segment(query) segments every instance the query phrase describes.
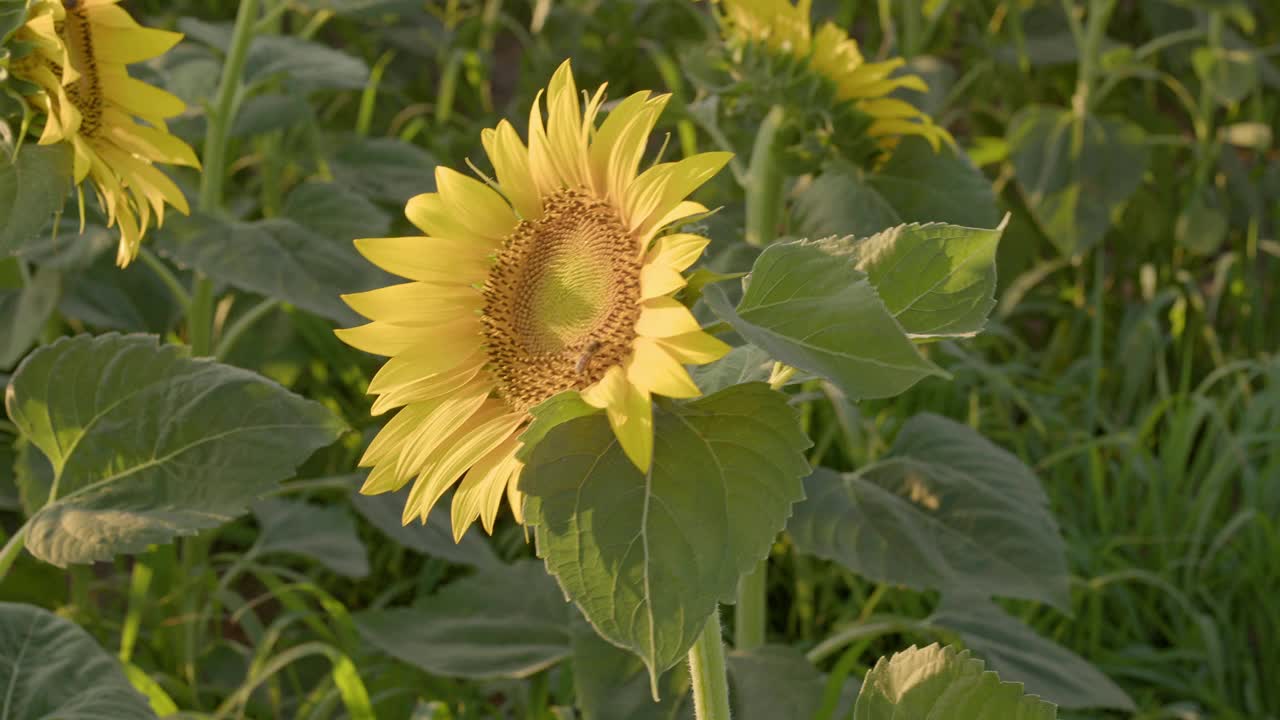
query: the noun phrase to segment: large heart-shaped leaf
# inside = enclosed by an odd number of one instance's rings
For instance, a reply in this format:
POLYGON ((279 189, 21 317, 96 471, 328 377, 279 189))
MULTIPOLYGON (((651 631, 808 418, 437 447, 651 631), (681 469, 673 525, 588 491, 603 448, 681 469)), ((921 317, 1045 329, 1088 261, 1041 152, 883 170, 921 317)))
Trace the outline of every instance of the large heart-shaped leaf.
POLYGON ((1083 252, 1101 241, 1111 224, 1111 215, 1141 184, 1148 157, 1143 131, 1127 121, 1076 114, 1069 110, 1033 105, 1022 109, 1011 120, 1006 135, 1016 176, 1023 189, 1028 208, 1046 234, 1064 256, 1083 252))
POLYGON ((735 311, 723 289, 717 285, 707 286, 703 295, 711 309, 750 342, 766 351, 776 360, 831 380, 852 399, 893 397, 927 376, 947 374, 922 356, 884 304, 866 273, 857 269, 851 243, 798 241, 772 244, 756 260, 743 297, 735 311))
POLYGON ((417 552, 441 558, 455 564, 479 568, 499 566, 503 563, 473 525, 459 542, 454 541, 451 524, 449 494, 436 504, 425 523, 414 522, 406 525, 402 522, 404 505, 411 488, 406 486, 401 491, 370 496, 356 493, 352 495, 352 503, 362 516, 392 540, 417 552))
POLYGON ((131 686, 120 663, 100 647, 89 633, 74 623, 43 609, 27 605, 0 602, 0 687, 5 691, 0 697, 0 720, 98 720, 104 718, 143 720, 155 717, 145 697, 131 686))
POLYGON ((809 444, 784 396, 758 382, 733 387, 691 403, 661 405, 654 414, 654 455, 650 471, 642 474, 622 452, 606 419, 601 414, 577 418, 555 428, 537 445, 521 479, 521 489, 528 494, 525 511, 528 523, 535 526, 538 554, 595 628, 610 641, 641 656, 654 676, 683 659, 719 601, 733 602, 739 578, 764 558, 802 491, 799 479, 808 469, 802 452, 809 444))
MULTIPOLYGON (((362 321, 340 298, 338 294, 368 290, 395 282, 391 277, 364 260, 356 252, 350 238, 340 239, 320 234, 291 219, 281 217, 249 222, 230 222, 200 216, 175 225, 162 235, 159 248, 176 261, 237 288, 279 299, 340 323, 352 324, 362 321)), ((363 215, 362 207, 352 206, 350 212, 363 215)), ((343 213, 343 208, 332 208, 332 212, 343 213)))
POLYGON ((1055 706, 1033 695, 1025 695, 1021 684, 1002 681, 995 672, 985 670, 983 662, 949 646, 942 647, 935 644, 922 648, 913 646, 888 658, 881 658, 865 678, 855 709, 854 720, 985 720, 998 718, 1002 720, 1053 720, 1057 715, 1055 706))
POLYGON ((278 385, 251 372, 205 360, 191 360, 182 346, 158 346, 155 336, 112 335, 67 337, 29 355, 16 372, 5 395, 9 415, 22 432, 51 462, 54 473, 52 499, 29 519, 27 548, 38 557, 57 565, 104 560, 228 521, 286 477, 315 450, 331 443, 346 427, 322 405, 297 397, 278 385))
POLYGON ((999 221, 1000 215, 992 185, 964 154, 951 146, 944 145, 935 151, 922 137, 907 137, 901 142, 885 165, 867 176, 867 183, 880 194, 906 223, 939 222, 971 227, 992 227, 999 221))
POLYGON ((678 665, 662 675, 659 680, 659 700, 654 700, 644 663, 635 655, 614 645, 600 637, 580 613, 576 613, 571 624, 572 669, 576 698, 575 704, 585 720, 685 720, 692 717, 692 701, 689 695, 690 677, 686 667, 678 665))
POLYGON ((800 549, 835 561, 868 578, 923 589, 951 589, 1042 600, 1061 608, 1071 607, 1064 545, 1037 477, 1020 460, 963 425, 928 413, 908 420, 885 459, 856 473, 842 474, 821 467, 805 481, 806 500, 797 505, 788 529, 800 549))
POLYGON ((571 609, 558 589, 537 561, 525 560, 509 566, 490 568, 453 583, 416 607, 366 611, 353 616, 363 638, 382 651, 434 674, 466 678, 526 677, 549 667, 569 655, 569 621, 571 609))
POLYGON ((253 550, 260 554, 284 553, 309 558, 343 576, 354 578, 366 577, 370 572, 367 550, 357 534, 354 518, 344 506, 314 504, 303 501, 270 498, 254 504, 252 511, 261 529, 253 550))
POLYGON ((959 633, 965 644, 986 660, 1005 679, 1023 683, 1028 690, 1066 708, 1105 707, 1131 711, 1135 709, 1133 702, 1124 691, 1085 659, 1044 637, 982 596, 973 594, 947 593, 939 607, 929 619, 930 624, 959 633))
POLYGON ((360 89, 368 82, 369 68, 362 59, 319 43, 297 37, 278 35, 262 35, 254 39, 249 51, 245 68, 246 78, 250 83, 260 83, 279 76, 290 87, 302 92, 324 89, 360 89))
POLYGON ((0 257, 17 252, 25 242, 38 235, 61 209, 72 184, 72 156, 69 147, 63 145, 43 146, 28 142, 12 161, 8 150, 0 148, 0 257))

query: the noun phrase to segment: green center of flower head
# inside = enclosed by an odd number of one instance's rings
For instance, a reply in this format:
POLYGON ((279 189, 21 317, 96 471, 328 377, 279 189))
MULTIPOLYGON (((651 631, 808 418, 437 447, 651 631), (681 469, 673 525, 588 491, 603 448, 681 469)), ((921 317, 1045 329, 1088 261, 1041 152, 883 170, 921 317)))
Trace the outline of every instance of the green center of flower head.
POLYGON ((612 207, 577 190, 564 190, 545 200, 542 219, 521 222, 506 239, 486 282, 483 320, 490 359, 510 405, 523 411, 562 391, 584 388, 599 380, 609 368, 622 363, 630 352, 639 313, 639 280, 641 265, 636 243, 612 207))

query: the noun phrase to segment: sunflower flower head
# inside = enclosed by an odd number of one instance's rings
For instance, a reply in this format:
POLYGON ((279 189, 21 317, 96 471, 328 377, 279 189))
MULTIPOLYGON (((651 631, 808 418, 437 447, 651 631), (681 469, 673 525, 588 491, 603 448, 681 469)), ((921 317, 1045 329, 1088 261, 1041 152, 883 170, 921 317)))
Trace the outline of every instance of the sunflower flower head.
POLYGON ((425 519, 436 501, 456 483, 451 516, 457 538, 478 518, 490 532, 504 496, 521 522, 523 497, 516 486, 523 466, 515 454, 532 408, 560 393, 576 390, 587 404, 604 410, 624 452, 639 469, 649 469, 653 448, 651 396, 692 397, 700 394, 683 365, 712 362, 728 351, 728 346, 703 331, 688 309, 672 296, 687 284, 682 272, 695 262, 710 241, 694 234, 663 232, 708 209, 686 198, 728 163, 729 153, 707 153, 639 169, 649 136, 669 97, 640 92, 621 100, 599 124, 605 88, 581 97, 567 60, 548 83, 545 119, 541 92, 532 106, 527 145, 507 121, 482 133, 482 142, 497 177, 490 185, 446 168, 436 169, 437 191, 411 198, 405 215, 424 235, 356 240, 357 247, 367 260, 411 281, 343 298, 371 323, 337 332, 351 346, 390 358, 370 382, 374 414, 400 408, 369 446, 360 465, 373 468, 361 492, 372 494, 396 490, 413 481, 402 520, 425 519))
POLYGON ((943 141, 952 142, 949 133, 911 103, 889 96, 899 88, 927 92, 927 85, 918 75, 894 73, 906 63, 901 57, 879 62, 866 62, 855 39, 832 22, 825 23, 814 33, 810 22, 811 0, 730 0, 716 0, 720 9, 718 16, 723 34, 730 43, 744 49, 759 49, 772 56, 780 56, 793 63, 798 63, 828 84, 836 101, 848 104, 871 120, 866 131, 886 152, 893 149, 903 136, 916 135, 925 138, 936 150, 943 141))
POLYGON ((9 65, 13 76, 38 89, 26 101, 44 119, 39 144, 66 143, 72 149, 75 183, 90 180, 111 225, 121 232, 116 263, 125 267, 136 255, 153 218, 158 227, 163 221, 166 204, 184 213, 190 212, 182 191, 154 165, 160 163, 199 167, 193 149, 166 131, 165 120, 182 113, 186 107, 179 98, 129 76, 127 65, 159 57, 181 40, 182 34, 142 27, 112 0, 33 0, 25 25, 15 34, 15 40, 33 49, 9 65))

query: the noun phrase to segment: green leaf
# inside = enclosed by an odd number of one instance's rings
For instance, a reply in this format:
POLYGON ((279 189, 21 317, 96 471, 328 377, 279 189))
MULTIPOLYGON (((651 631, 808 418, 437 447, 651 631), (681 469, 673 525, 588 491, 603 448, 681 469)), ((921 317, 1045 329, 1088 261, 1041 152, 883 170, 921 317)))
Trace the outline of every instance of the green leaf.
POLYGON ((922 648, 913 646, 888 658, 881 658, 865 678, 854 712, 854 720, 985 720, 997 718, 1004 720, 1051 720, 1057 716, 1055 706, 1032 695, 1026 695, 1019 683, 1002 682, 995 672, 985 671, 983 661, 970 657, 968 652, 935 644, 922 648))
POLYGON ((0 602, 0 686, 6 689, 0 700, 0 720, 87 720, 102 718, 145 720, 155 717, 146 698, 132 687, 119 662, 100 647, 89 633, 71 621, 34 606, 0 602))
POLYGON ((1033 105, 1022 109, 1011 120, 1007 132, 1013 166, 1029 210, 1047 236, 1065 257, 1081 253, 1100 242, 1111 225, 1111 216, 1141 185, 1149 154, 1142 129, 1126 121, 1085 115, 1082 119, 1069 110, 1033 105))
POLYGON ((18 368, 5 394, 8 414, 24 435, 48 457, 54 469, 53 498, 29 520, 27 547, 37 557, 59 566, 103 560, 226 522, 241 513, 248 504, 271 489, 317 449, 333 442, 346 427, 321 404, 302 399, 254 373, 206 360, 191 360, 183 347, 159 346, 154 336, 111 335, 64 338, 31 354, 18 368))
POLYGON ((309 181, 301 184, 292 189, 285 200, 281 214, 313 232, 349 245, 354 239, 385 236, 390 229, 391 217, 383 210, 364 197, 339 184, 309 181))
POLYGON ((295 94, 265 93, 251 97, 244 102, 236 116, 230 133, 231 137, 253 137, 278 130, 282 130, 312 123, 315 119, 314 112, 304 96, 295 94))
POLYGON ((401 491, 370 496, 353 493, 351 499, 357 511, 379 530, 397 543, 423 554, 444 559, 455 564, 478 568, 503 565, 489 545, 473 526, 463 536, 460 542, 454 543, 450 513, 450 496, 446 495, 433 508, 426 523, 413 522, 407 525, 402 523, 403 508, 411 488, 407 487, 401 491))
POLYGON ((29 143, 23 146, 16 159, 12 163, 8 151, 0 150, 0 256, 6 256, 14 253, 48 226, 52 217, 61 211, 66 197, 72 186, 72 154, 65 145, 43 146, 29 143))
POLYGON ((1258 87, 1258 70, 1256 61, 1252 53, 1246 51, 1211 47, 1201 47, 1194 50, 1191 55, 1192 65, 1197 75, 1216 102, 1222 105, 1231 106, 1243 100, 1258 87))
POLYGON ((552 429, 570 420, 600 412, 600 410, 586 403, 577 391, 567 391, 558 394, 541 403, 530 411, 533 418, 519 438, 521 444, 516 453, 518 458, 527 462, 534 448, 552 429))
POLYGON ((16 291, 0 291, 0 368, 10 368, 35 344, 58 303, 62 290, 62 275, 56 269, 41 267, 24 287, 16 291))
MULTIPOLYGON (((858 259, 857 265, 879 294, 885 306, 907 333, 914 338, 974 335, 982 330, 995 303, 996 275, 996 250, 1004 227, 987 230, 940 224, 913 225, 895 227, 857 242, 851 249, 858 259)), ((839 244, 845 241, 833 240, 828 243, 839 244)))
POLYGON ((309 558, 345 577, 360 578, 367 576, 370 570, 366 548, 358 536, 354 519, 345 507, 334 505, 318 505, 302 501, 269 498, 254 504, 252 511, 259 524, 260 532, 255 543, 255 552, 262 554, 283 553, 309 558))
POLYGON ((362 89, 368 81, 369 69, 362 59, 319 43, 292 36, 274 35, 261 35, 254 38, 248 54, 245 68, 247 83, 257 84, 276 77, 281 78, 288 87, 303 93, 324 89, 362 89))
POLYGON ((177 262, 237 288, 279 299, 339 323, 356 324, 364 321, 341 301, 340 294, 367 290, 393 283, 391 277, 363 259, 356 252, 350 238, 338 239, 319 234, 293 220, 280 217, 250 222, 227 222, 208 217, 200 217, 173 224, 160 238, 158 247, 177 262))
POLYGON ((766 382, 770 377, 774 362, 765 351, 753 345, 743 345, 732 349, 727 355, 712 363, 691 368, 691 376, 703 394, 711 394, 738 384, 750 382, 766 382))
POLYGON ((572 654, 572 669, 577 708, 582 712, 584 720, 683 720, 692 716, 692 702, 689 695, 690 678, 686 665, 677 665, 659 678, 659 701, 654 701, 644 663, 635 655, 602 639, 580 613, 575 612, 570 627, 572 654))
POLYGON ((922 137, 904 138, 886 164, 872 174, 844 164, 833 164, 826 167, 821 175, 798 194, 795 207, 798 235, 813 238, 850 235, 864 237, 903 223, 943 222, 967 227, 992 227, 1001 219, 993 191, 986 178, 963 153, 946 145, 936 151, 922 137))
POLYGON ((336 138, 336 150, 331 161, 331 169, 337 181, 370 198, 402 208, 408 199, 419 194, 435 191, 434 171, 437 163, 433 155, 417 146, 392 138, 361 138, 349 135, 336 138))
POLYGON ((1021 461, 965 426, 929 413, 911 418, 899 433, 887 457, 857 473, 841 474, 821 467, 805 481, 806 500, 797 505, 788 529, 799 549, 833 560, 870 579, 922 589, 950 589, 1040 600, 1064 609, 1070 608, 1069 581, 1064 545, 1037 477, 1021 461))
POLYGON ((947 593, 938 609, 929 619, 930 624, 959 633, 965 644, 985 659, 1004 678, 1025 684, 1027 690, 1066 708, 1104 707, 1130 711, 1135 710, 1134 703, 1122 689, 1087 661, 1069 650, 1047 639, 985 598, 969 594, 947 593))
POLYGON ((538 554, 602 637, 641 656, 653 678, 683 659, 718 602, 733 602, 739 578, 764 558, 802 491, 799 477, 808 471, 802 451, 810 445, 785 397, 760 382, 737 386, 687 404, 664 404, 654 411, 654 458, 648 474, 639 472, 619 447, 607 420, 601 414, 578 418, 556 427, 539 443, 522 475, 520 487, 527 494, 526 519, 535 529, 538 554))
POLYGON ((878 192, 906 223, 940 222, 969 227, 992 227, 1000 221, 1000 213, 991 184, 964 153, 944 143, 936 152, 925 139, 913 136, 904 138, 885 165, 866 177, 868 184, 878 192))
POLYGON ((509 566, 485 570, 453 583, 415 607, 364 611, 353 616, 360 634, 369 643, 388 654, 437 675, 468 678, 527 677, 558 663, 570 654, 568 626, 570 607, 538 562, 526 559, 509 566))
POLYGON ((813 718, 821 705, 826 680, 798 649, 781 646, 765 646, 748 651, 733 651, 728 656, 733 717, 743 720, 771 720, 783 718, 813 718))
POLYGON ((47 504, 54 480, 54 471, 46 456, 27 439, 18 438, 16 448, 16 456, 14 464, 15 478, 21 506, 26 516, 31 517, 47 504))
POLYGON ((850 235, 864 237, 902 223, 902 217, 879 192, 865 181, 857 168, 841 164, 827 167, 817 178, 796 196, 794 212, 798 235, 813 238, 850 235))
POLYGON ((929 375, 946 377, 946 373, 922 356, 887 309, 866 274, 856 268, 856 261, 846 243, 798 241, 772 244, 757 258, 743 298, 735 312, 722 288, 712 285, 706 289, 705 301, 720 318, 730 323, 742 336, 780 362, 829 379, 852 399, 893 397, 929 375))
POLYGON ((27 8, 28 0, 0 0, 0 47, 6 44, 12 34, 25 24, 28 12, 27 8))

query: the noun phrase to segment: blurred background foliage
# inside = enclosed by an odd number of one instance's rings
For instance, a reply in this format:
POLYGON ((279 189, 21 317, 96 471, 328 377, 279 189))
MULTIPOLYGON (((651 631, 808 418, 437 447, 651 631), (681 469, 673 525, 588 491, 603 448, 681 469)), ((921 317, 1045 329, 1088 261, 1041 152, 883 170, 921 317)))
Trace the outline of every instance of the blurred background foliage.
MULTIPOLYGON (((1090 37, 1082 3, 1012 0, 815 0, 815 15, 848 27, 869 59, 901 55, 931 86, 909 96, 949 129, 991 186, 938 162, 913 169, 907 144, 887 165, 871 165, 854 145, 842 166, 811 146, 826 128, 835 145, 851 140, 811 96, 815 120, 794 134, 797 180, 788 190, 787 233, 801 237, 869 230, 919 218, 990 226, 1010 213, 999 257, 998 305, 987 331, 973 341, 934 343, 929 353, 955 380, 926 380, 900 398, 850 405, 816 382, 805 385, 805 422, 821 464, 852 470, 884 455, 905 418, 925 410, 964 422, 1023 460, 1039 474, 1067 544, 1072 583, 1070 613, 1032 602, 1002 602, 1003 609, 1097 666, 1132 697, 1139 718, 1279 718, 1280 594, 1280 180, 1280 6, 1269 0, 1118 0, 1102 33, 1090 37)), ((792 82, 756 78, 734 96, 705 3, 667 0, 271 0, 247 64, 250 88, 239 101, 228 196, 232 218, 174 217, 152 243, 160 257, 193 263, 241 294, 218 305, 220 359, 258 371, 330 407, 368 436, 375 430, 363 392, 373 361, 334 339, 328 321, 349 322, 348 311, 318 287, 373 288, 383 277, 355 258, 348 239, 406 229, 399 210, 407 197, 433 188, 432 166, 482 160, 478 131, 507 116, 523 131, 532 95, 567 56, 584 88, 608 81, 610 98, 653 87, 675 95, 660 127, 680 154, 727 144, 745 164, 761 110, 807 92, 792 82), (270 271, 281 256, 299 264, 293 274, 270 271)), ((360 437, 315 455, 286 489, 239 522, 136 558, 63 572, 24 556, 0 588, 0 599, 34 603, 70 616, 153 684, 152 700, 219 717, 339 717, 359 710, 351 673, 364 683, 378 718, 564 717, 609 652, 592 633, 545 628, 515 568, 501 590, 514 604, 476 616, 472 569, 531 558, 522 530, 506 520, 490 544, 472 536, 454 548, 443 516, 424 527, 399 528, 396 498, 352 498, 360 437), (405 648, 379 608, 421 604, 438 618, 415 642, 437 649, 428 658, 405 648), (466 667, 467 653, 487 653, 502 673, 466 667), (496 638, 490 650, 464 647, 466 636, 496 638), (533 638, 514 653, 511 636, 533 638)), ((78 330, 177 333, 180 316, 165 277, 143 263, 115 270, 107 232, 64 218, 62 231, 0 264, 0 381, 35 342, 78 330)), ((769 640, 811 652, 838 629, 862 627, 855 642, 817 658, 835 698, 879 656, 914 643, 972 638, 924 621, 940 612, 937 596, 865 580, 835 563, 801 554, 785 538, 776 545, 769 589, 769 640)), ((141 21, 186 32, 187 42, 145 69, 147 79, 182 96, 192 109, 171 129, 198 146, 236 8, 226 0, 133 0, 125 4, 141 21)), ((718 270, 744 270, 740 190, 726 171, 704 197, 726 207, 708 221, 718 270)), ((0 423, 0 508, 13 517, 34 500, 18 496, 12 474, 41 472, 8 423, 0 423)), ((618 694, 600 717, 657 717, 658 707, 623 705, 618 694)), ((1117 717, 1129 714, 1064 710, 1064 717, 1117 717)), ((182 170, 175 177, 193 197, 196 173, 182 170)))

